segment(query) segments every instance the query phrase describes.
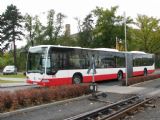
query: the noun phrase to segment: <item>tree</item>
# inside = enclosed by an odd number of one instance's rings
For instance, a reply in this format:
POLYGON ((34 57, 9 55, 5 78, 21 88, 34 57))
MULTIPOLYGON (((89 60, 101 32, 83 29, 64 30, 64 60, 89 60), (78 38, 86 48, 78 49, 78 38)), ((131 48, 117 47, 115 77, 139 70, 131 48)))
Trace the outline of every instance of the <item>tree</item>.
MULTIPOLYGON (((15 45, 16 40, 22 40, 21 37, 23 35, 24 35, 21 30, 22 26, 21 24, 23 20, 23 17, 19 11, 16 7, 17 6, 15 6, 11 4, 9 7, 8 5, 6 10, 2 15, 4 19, 2 19, 6 22, 5 23, 3 30, 3 35, 4 35, 3 39, 4 41, 9 43, 9 44, 13 43, 14 49, 14 65, 17 66, 16 57, 16 43, 15 45)), ((8 43, 7 46, 8 48, 8 43)))
POLYGON ((25 27, 26 29, 29 34, 27 37, 27 41, 28 39, 27 44, 27 45, 31 44, 33 46, 34 45, 33 40, 34 35, 33 28, 33 17, 31 15, 27 14, 25 16, 25 27))
MULTIPOLYGON (((97 20, 94 31, 93 30, 94 38, 94 43, 93 47, 102 47, 115 48, 116 42, 116 38, 118 37, 120 39, 124 40, 124 23, 123 21, 124 17, 122 16, 116 16, 116 12, 118 8, 116 5, 115 7, 111 7, 111 9, 105 9, 97 7, 94 11, 93 9, 93 13, 97 19, 97 20)), ((132 21, 133 20, 128 17, 127 19, 127 23, 131 23, 132 21)))
POLYGON ((117 9, 117 7, 112 7, 111 10, 107 9, 103 10, 105 9, 97 7, 95 10, 93 10, 94 15, 97 17, 97 21, 95 31, 94 29, 95 39, 95 44, 94 46, 106 47, 113 48, 115 46, 115 42, 116 36, 113 30, 114 30, 115 26, 114 26, 116 19, 115 13, 117 9))
POLYGON ((44 43, 45 37, 45 28, 40 21, 38 16, 35 16, 34 19, 33 32, 34 36, 34 40, 33 40, 35 45, 40 45, 44 43))
POLYGON ((55 43, 57 43, 57 39, 59 35, 60 34, 63 27, 63 21, 66 16, 64 14, 60 13, 59 12, 56 16, 55 29, 54 35, 54 39, 55 43))
POLYGON ((61 13, 58 13, 55 18, 55 11, 52 9, 48 11, 47 20, 47 26, 44 26, 37 15, 34 17, 29 16, 31 15, 26 14, 25 19, 25 26, 26 30, 30 33, 29 34, 27 37, 28 41, 29 41, 28 46, 30 43, 30 42, 35 45, 48 44, 58 44, 58 41, 57 40, 59 36, 62 31, 63 25, 63 21, 66 16, 61 13))
POLYGON ((4 19, 4 16, 0 15, 0 51, 1 55, 3 55, 5 50, 7 49, 9 45, 8 41, 5 40, 4 31, 5 26, 6 22, 4 19))
POLYGON ((4 23, 3 22, 2 16, 0 14, 0 40, 2 37, 2 31, 4 23))
POLYGON ((3 69, 6 65, 10 65, 14 64, 14 61, 12 55, 13 57, 12 52, 5 52, 1 58, 0 56, 0 69, 3 69))
POLYGON ((1 45, 0 49, 1 53, 3 53, 2 50, 2 36, 3 24, 4 26, 2 16, 0 14, 0 47, 1 45))
MULTIPOLYGON (((48 13, 47 20, 48 22, 47 23, 46 34, 45 32, 46 36, 50 39, 48 39, 50 44, 51 42, 52 44, 52 42, 54 38, 54 29, 55 31, 54 24, 54 18, 55 12, 52 8, 48 13)), ((54 43, 54 42, 53 41, 53 43, 54 43)))
POLYGON ((78 23, 79 32, 78 35, 78 42, 81 47, 91 47, 93 43, 93 32, 92 34, 93 28, 93 21, 92 14, 88 14, 85 18, 82 24, 81 25, 79 19, 76 19, 78 23))
POLYGON ((139 29, 135 30, 135 39, 136 39, 135 41, 137 42, 137 46, 139 49, 140 50, 147 52, 156 52, 160 51, 160 49, 158 45, 159 43, 160 45, 160 37, 159 32, 160 34, 160 29, 159 24, 160 20, 153 17, 149 17, 145 15, 138 15, 136 24, 138 28, 139 29))
POLYGON ((63 21, 66 16, 61 13, 56 14, 56 19, 55 16, 55 12, 52 8, 48 13, 47 18, 47 27, 45 27, 45 32, 44 34, 45 40, 44 44, 57 44, 60 42, 58 41, 57 40, 60 34, 63 27, 63 21))

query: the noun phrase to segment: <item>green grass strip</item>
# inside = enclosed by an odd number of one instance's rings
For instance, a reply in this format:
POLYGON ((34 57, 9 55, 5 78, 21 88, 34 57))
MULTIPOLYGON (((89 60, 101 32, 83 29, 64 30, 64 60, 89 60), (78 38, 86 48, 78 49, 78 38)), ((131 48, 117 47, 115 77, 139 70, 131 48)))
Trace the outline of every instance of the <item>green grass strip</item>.
POLYGON ((2 75, 1 73, 0 77, 11 78, 24 78, 27 77, 22 74, 12 75, 2 75))
POLYGON ((24 81, 17 81, 5 80, 0 80, 1 85, 3 83, 24 83, 24 81))

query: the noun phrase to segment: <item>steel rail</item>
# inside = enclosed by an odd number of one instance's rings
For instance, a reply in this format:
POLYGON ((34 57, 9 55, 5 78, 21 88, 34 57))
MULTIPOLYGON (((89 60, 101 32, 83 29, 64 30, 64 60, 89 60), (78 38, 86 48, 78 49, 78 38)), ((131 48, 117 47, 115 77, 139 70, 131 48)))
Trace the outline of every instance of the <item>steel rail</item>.
POLYGON ((129 106, 126 108, 120 110, 114 113, 107 116, 103 116, 105 117, 98 119, 101 120, 115 120, 121 118, 119 117, 124 117, 127 113, 131 113, 130 112, 135 110, 139 107, 150 101, 154 99, 153 97, 146 99, 141 101, 141 102, 133 104, 134 105, 129 106))
POLYGON ((86 120, 91 118, 95 118, 100 115, 98 114, 100 113, 104 113, 105 115, 105 112, 109 110, 114 108, 115 107, 127 104, 128 102, 135 101, 135 100, 139 101, 139 96, 133 96, 129 98, 115 103, 105 106, 102 107, 88 112, 77 115, 63 120, 86 120))

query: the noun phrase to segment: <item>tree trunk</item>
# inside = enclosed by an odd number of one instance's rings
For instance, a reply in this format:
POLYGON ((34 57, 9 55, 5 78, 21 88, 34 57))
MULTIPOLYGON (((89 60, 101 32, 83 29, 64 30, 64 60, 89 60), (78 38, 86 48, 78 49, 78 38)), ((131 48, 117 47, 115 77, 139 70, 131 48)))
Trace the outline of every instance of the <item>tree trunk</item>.
POLYGON ((34 45, 32 37, 32 32, 30 30, 30 36, 31 46, 35 46, 34 45))
MULTIPOLYGON (((13 34, 12 38, 14 47, 13 57, 14 55, 14 64, 17 68, 17 64, 16 53, 16 49, 15 40, 15 36, 13 34)), ((13 27, 13 33, 15 33, 15 29, 14 28, 16 27, 13 27)))
POLYGON ((16 54, 16 50, 15 39, 13 39, 14 49, 14 64, 17 68, 17 63, 16 54))

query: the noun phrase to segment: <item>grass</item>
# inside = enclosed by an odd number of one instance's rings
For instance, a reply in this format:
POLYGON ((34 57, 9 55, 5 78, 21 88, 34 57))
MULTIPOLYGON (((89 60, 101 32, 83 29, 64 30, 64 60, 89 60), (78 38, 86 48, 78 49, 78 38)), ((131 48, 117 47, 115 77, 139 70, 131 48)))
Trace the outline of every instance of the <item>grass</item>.
POLYGON ((6 75, 0 74, 0 77, 11 78, 24 78, 27 77, 22 74, 12 75, 6 75))
POLYGON ((0 80, 0 84, 7 83, 23 83, 25 81, 18 81, 6 80, 0 80))

